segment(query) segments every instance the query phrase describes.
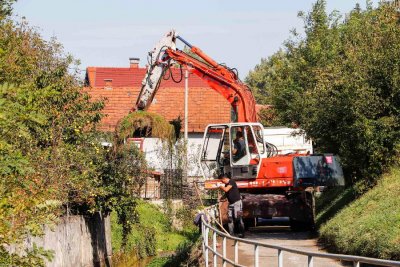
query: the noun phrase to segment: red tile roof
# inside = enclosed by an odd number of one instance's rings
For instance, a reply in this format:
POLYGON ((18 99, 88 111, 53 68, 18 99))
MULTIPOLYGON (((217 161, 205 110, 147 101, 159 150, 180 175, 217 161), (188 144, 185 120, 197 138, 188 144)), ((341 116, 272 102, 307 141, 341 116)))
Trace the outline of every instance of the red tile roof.
MULTIPOLYGON (((146 72, 146 68, 122 68, 100 67, 87 67, 88 79, 88 84, 92 87, 105 87, 105 80, 111 79, 112 81, 113 87, 141 87, 141 83, 144 77, 146 72)), ((193 87, 209 87, 202 79, 195 75, 191 75, 190 80, 190 86, 193 87)), ((162 81, 162 86, 169 87, 184 87, 184 80, 182 79, 180 83, 175 83, 170 77, 170 79, 162 81)), ((175 80, 180 80, 181 76, 180 69, 176 68, 172 68, 172 73, 175 80)))
MULTIPOLYGON (((129 113, 135 103, 141 87, 141 82, 145 75, 146 69, 142 68, 118 68, 96 67, 87 67, 86 80, 87 86, 85 89, 94 99, 107 98, 105 107, 103 111, 107 116, 102 121, 101 128, 106 131, 113 131, 118 121, 129 113), (107 88, 105 80, 112 80, 110 88, 107 88)), ((230 121, 230 105, 222 96, 213 90, 201 79, 195 75, 191 75, 189 79, 189 132, 203 132, 207 124, 215 123, 222 123, 230 121)), ((168 120, 173 120, 180 116, 183 120, 184 114, 184 79, 180 83, 176 83, 171 79, 168 80, 162 80, 160 87, 149 109, 150 112, 154 112, 163 116, 168 120)), ((175 80, 180 79, 180 69, 172 69, 175 80)))

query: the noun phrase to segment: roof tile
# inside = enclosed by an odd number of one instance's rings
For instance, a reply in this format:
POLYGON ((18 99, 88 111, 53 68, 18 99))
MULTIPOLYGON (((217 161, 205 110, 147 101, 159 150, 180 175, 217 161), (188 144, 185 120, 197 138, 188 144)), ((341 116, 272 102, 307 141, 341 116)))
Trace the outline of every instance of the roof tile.
MULTIPOLYGON (((118 68, 96 67, 87 67, 87 82, 90 87, 84 88, 94 100, 106 98, 105 107, 103 111, 107 116, 103 118, 100 128, 105 131, 113 131, 118 121, 129 113, 136 102, 141 86, 141 82, 144 77, 146 72, 146 68, 118 68), (111 88, 105 89, 105 80, 112 80, 111 88)), ((222 96, 210 88, 202 79, 195 75, 191 75, 189 79, 189 104, 188 108, 189 112, 189 132, 203 132, 206 126, 211 123, 221 123, 230 121, 230 105, 222 96)), ((183 120, 184 114, 184 79, 180 83, 176 83, 171 79, 167 80, 162 80, 160 87, 149 109, 150 112, 154 112, 164 116, 166 120, 170 121, 179 117, 183 120)), ((175 79, 180 79, 180 69, 171 69, 175 79)))

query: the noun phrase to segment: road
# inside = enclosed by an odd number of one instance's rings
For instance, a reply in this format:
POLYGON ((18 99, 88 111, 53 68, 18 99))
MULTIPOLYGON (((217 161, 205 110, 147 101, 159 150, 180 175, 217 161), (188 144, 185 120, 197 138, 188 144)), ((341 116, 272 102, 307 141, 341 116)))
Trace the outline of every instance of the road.
MULTIPOLYGON (((316 234, 312 232, 295 232, 291 231, 289 226, 283 225, 275 225, 273 226, 266 226, 251 228, 246 233, 246 239, 249 239, 280 246, 316 252, 325 252, 318 243, 317 240, 316 234)), ((278 267, 278 262, 277 251, 272 249, 260 248, 259 251, 259 265, 261 266, 278 267)), ((242 243, 239 243, 239 264, 247 266, 254 266, 254 246, 242 243)), ((307 256, 284 252, 283 266, 298 267, 307 266, 307 256)), ((347 264, 345 265, 337 261, 319 258, 314 258, 314 267, 326 267, 351 266, 351 264, 347 264)), ((234 247, 233 242, 227 241, 227 255, 230 259, 234 259, 234 247)), ((222 240, 218 238, 219 250, 222 255, 222 240)), ((209 253, 210 264, 213 256, 209 253)), ((221 260, 218 265, 222 267, 221 260)))

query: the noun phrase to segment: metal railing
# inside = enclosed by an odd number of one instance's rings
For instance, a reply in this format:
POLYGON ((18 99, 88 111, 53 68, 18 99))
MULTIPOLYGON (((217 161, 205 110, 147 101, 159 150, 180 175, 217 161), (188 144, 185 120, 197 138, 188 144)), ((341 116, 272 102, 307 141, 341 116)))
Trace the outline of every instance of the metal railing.
POLYGON ((395 261, 378 259, 366 257, 348 255, 327 253, 322 253, 306 251, 279 246, 269 244, 231 236, 220 231, 210 225, 203 215, 201 228, 202 230, 202 247, 206 267, 209 267, 209 254, 212 253, 212 262, 214 267, 218 267, 218 258, 221 259, 223 267, 228 263, 233 266, 243 267, 244 265, 239 265, 239 243, 251 245, 254 247, 254 267, 260 267, 259 252, 260 247, 274 249, 277 251, 278 261, 278 267, 283 267, 284 252, 293 253, 303 255, 308 257, 308 267, 313 267, 314 262, 314 258, 325 258, 340 261, 353 262, 353 267, 360 267, 361 263, 371 264, 379 266, 400 266, 400 261, 395 261), (234 241, 234 259, 228 259, 226 251, 227 246, 226 243, 228 239, 234 241), (222 254, 217 251, 217 236, 222 237, 222 254), (209 241, 210 231, 211 231, 212 246, 209 245, 209 241))

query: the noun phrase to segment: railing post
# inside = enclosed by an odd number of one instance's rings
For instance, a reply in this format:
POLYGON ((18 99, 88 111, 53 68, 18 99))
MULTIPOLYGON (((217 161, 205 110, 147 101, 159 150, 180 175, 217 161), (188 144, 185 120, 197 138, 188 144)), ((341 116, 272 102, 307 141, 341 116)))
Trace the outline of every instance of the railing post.
POLYGON ((313 256, 308 256, 308 267, 313 267, 313 256))
POLYGON ((234 263, 237 264, 238 264, 238 242, 236 239, 234 242, 234 263))
POLYGON ((216 233, 217 232, 213 231, 213 266, 216 267, 217 267, 217 261, 216 246, 216 233))
POLYGON ((278 249, 278 267, 283 267, 283 251, 280 249, 278 249))
POLYGON ((202 241, 202 245, 203 257, 205 257, 205 226, 202 220, 201 223, 201 229, 202 241))
POLYGON ((254 245, 254 267, 259 267, 259 247, 258 245, 254 245))
POLYGON ((222 266, 225 267, 226 267, 226 260, 225 262, 226 256, 226 238, 224 235, 223 239, 223 243, 222 246, 223 252, 222 250, 223 257, 222 266))
POLYGON ((202 217, 202 223, 201 227, 202 237, 202 246, 205 262, 205 266, 209 267, 209 254, 211 250, 213 254, 213 266, 218 267, 218 257, 221 258, 222 265, 219 266, 226 267, 227 262, 234 266, 239 266, 239 242, 242 242, 247 245, 254 245, 254 266, 259 267, 260 263, 259 254, 259 250, 260 246, 265 248, 276 249, 278 252, 278 267, 283 267, 283 255, 285 251, 289 251, 293 253, 307 256, 308 267, 313 267, 314 257, 328 258, 338 260, 342 260, 348 262, 353 262, 353 267, 360 267, 363 262, 384 266, 400 266, 400 261, 383 260, 371 258, 366 258, 349 255, 343 255, 324 253, 314 253, 305 251, 298 249, 288 249, 286 248, 249 240, 234 240, 234 261, 226 256, 227 252, 227 240, 231 240, 229 236, 225 236, 222 232, 205 223, 205 219, 202 217), (220 254, 217 250, 217 234, 222 236, 222 253, 220 254), (210 230, 212 231, 212 246, 209 245, 211 239, 210 230))
POLYGON ((205 240, 204 238, 205 246, 205 265, 206 267, 210 266, 208 264, 209 257, 208 240, 209 228, 205 226, 205 240))

